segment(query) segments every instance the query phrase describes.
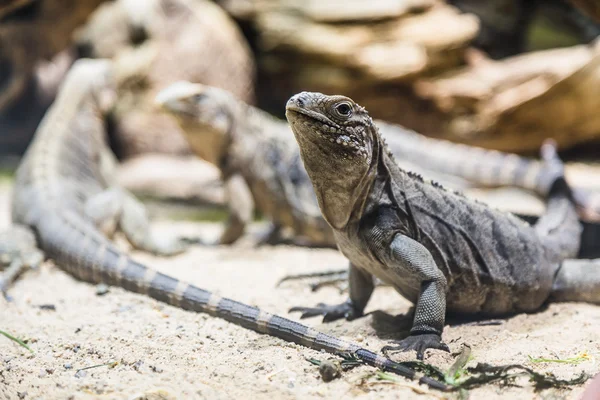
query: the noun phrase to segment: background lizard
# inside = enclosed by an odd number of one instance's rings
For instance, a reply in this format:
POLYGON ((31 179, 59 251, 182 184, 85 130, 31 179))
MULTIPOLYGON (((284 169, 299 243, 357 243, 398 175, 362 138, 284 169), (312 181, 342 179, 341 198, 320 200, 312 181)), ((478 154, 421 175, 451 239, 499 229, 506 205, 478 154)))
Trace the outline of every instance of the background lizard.
MULTIPOLYGON (((341 318, 352 319, 361 316, 374 288, 373 276, 383 280, 416 305, 411 334, 392 349, 416 350, 419 359, 427 348, 449 350, 441 339, 446 312, 495 315, 535 311, 547 300, 573 300, 600 303, 600 268, 595 261, 563 261, 577 254, 581 229, 565 179, 558 177, 550 192, 547 211, 533 227, 509 213, 501 212, 443 189, 438 184, 426 182, 403 170, 397 165, 367 111, 346 97, 303 92, 288 100, 286 115, 299 146, 302 159, 315 190, 321 211, 334 232, 339 249, 350 260, 349 299, 340 305, 330 306, 321 304, 314 308, 296 307, 291 311, 302 311, 304 317, 322 314, 325 322, 341 318)), ((547 147, 544 158, 560 165, 554 153, 547 147)))
POLYGON ((110 103, 112 75, 111 64, 108 60, 78 60, 69 72, 56 100, 43 120, 16 174, 12 215, 13 221, 28 243, 21 243, 18 249, 5 248, 5 254, 14 259, 28 249, 35 249, 36 253, 52 259, 63 269, 77 278, 88 282, 115 285, 130 291, 143 294, 162 302, 188 310, 207 313, 252 330, 316 349, 333 353, 349 352, 370 365, 389 370, 438 389, 449 389, 446 385, 427 377, 418 377, 414 371, 359 346, 320 332, 301 324, 212 293, 153 270, 133 260, 113 244, 101 231, 112 232, 118 226, 134 246, 160 254, 172 254, 183 249, 177 240, 160 241, 148 232, 148 222, 141 204, 127 193, 111 187, 111 178, 107 166, 112 160, 107 146, 102 117, 110 103))
MULTIPOLYGON (((332 246, 334 242, 329 226, 322 220, 310 182, 300 161, 298 150, 290 134, 288 124, 255 107, 248 105, 223 89, 182 81, 168 86, 157 95, 157 102, 169 113, 176 117, 194 152, 199 156, 220 168, 228 192, 230 219, 219 243, 232 243, 242 235, 246 224, 250 222, 255 207, 275 225, 267 241, 275 242, 282 227, 291 228, 295 235, 307 238, 313 244, 332 246)), ((518 156, 429 138, 394 124, 377 121, 392 152, 411 169, 418 169, 427 173, 455 175, 484 186, 518 186, 532 191, 545 198, 554 179, 561 173, 548 164, 518 156)), ((595 197, 580 189, 576 193, 584 217, 595 216, 595 197)))

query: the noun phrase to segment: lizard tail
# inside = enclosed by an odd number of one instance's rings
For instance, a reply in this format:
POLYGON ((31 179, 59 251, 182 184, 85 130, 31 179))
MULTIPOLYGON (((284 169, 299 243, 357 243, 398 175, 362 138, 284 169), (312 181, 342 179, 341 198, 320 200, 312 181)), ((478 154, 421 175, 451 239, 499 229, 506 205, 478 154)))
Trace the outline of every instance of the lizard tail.
POLYGON ((581 302, 585 302, 593 304, 600 304, 600 259, 569 259, 562 262, 560 267, 556 274, 553 284, 550 300, 554 302, 567 302, 572 301, 581 302))
POLYGON ((39 222, 37 230, 41 245, 48 256, 52 258, 64 269, 78 279, 93 283, 104 283, 123 288, 129 291, 146 295, 161 302, 187 310, 204 313, 221 318, 245 328, 318 350, 323 350, 330 353, 351 353, 368 365, 393 372, 409 379, 416 380, 432 388, 445 391, 452 390, 448 385, 426 376, 418 375, 414 370, 359 346, 321 332, 302 324, 277 315, 270 314, 255 307, 223 297, 149 268, 132 259, 86 224, 84 229, 72 218, 66 220, 55 214, 39 222))
MULTIPOLYGON (((543 242, 547 250, 553 254, 555 261, 561 261, 568 258, 576 258, 581 242, 582 226, 578 218, 573 192, 563 174, 559 174, 549 187, 546 212, 540 218, 535 225, 536 231, 543 242)), ((550 165, 558 171, 563 171, 564 167, 556 152, 556 144, 552 141, 546 141, 541 148, 541 154, 546 164, 550 165)))
MULTIPOLYGON (((389 148, 396 158, 411 161, 418 165, 427 165, 427 169, 461 177, 478 185, 489 187, 516 186, 530 191, 545 199, 549 197, 552 186, 556 180, 563 175, 562 167, 558 168, 556 163, 541 161, 508 153, 455 143, 446 140, 432 139, 408 130, 399 135, 392 132, 386 135, 386 128, 384 123, 379 129, 384 135, 389 148)), ((581 188, 573 188, 573 197, 581 216, 591 221, 600 221, 600 195, 581 188)))
POLYGON ((562 175, 562 170, 555 169, 543 162, 509 153, 456 143, 444 140, 432 139, 411 131, 407 131, 397 138, 392 134, 385 136, 388 145, 393 154, 399 158, 416 161, 418 165, 427 165, 428 169, 462 177, 476 184, 489 187, 516 186, 532 191, 542 197, 546 197, 553 183, 557 177, 562 175))

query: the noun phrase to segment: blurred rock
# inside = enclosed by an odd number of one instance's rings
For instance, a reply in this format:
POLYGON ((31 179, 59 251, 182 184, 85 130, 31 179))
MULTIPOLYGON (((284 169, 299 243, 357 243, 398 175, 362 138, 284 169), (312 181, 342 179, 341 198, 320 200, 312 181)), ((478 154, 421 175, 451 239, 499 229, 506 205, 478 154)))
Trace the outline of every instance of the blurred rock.
POLYGON ((24 152, 40 121, 56 95, 58 88, 63 78, 75 59, 74 53, 69 50, 63 50, 57 54, 49 61, 41 60, 33 66, 32 76, 26 80, 26 85, 21 93, 9 102, 5 108, 0 111, 0 152, 4 158, 9 154, 17 156, 24 152))
POLYGON ((33 74, 34 69, 39 60, 52 58, 56 54, 70 45, 72 33, 79 25, 83 24, 92 12, 103 0, 79 0, 61 1, 57 0, 31 1, 13 1, 3 1, 0 8, 0 110, 4 109, 17 99, 25 90, 33 74))
MULTIPOLYGON (((481 146, 522 153, 537 152, 542 140, 549 136, 555 137, 562 149, 592 140, 600 135, 600 121, 593 111, 599 105, 593 90, 597 80, 594 46, 573 46, 560 50, 538 51, 496 61, 492 59, 522 52, 534 46, 531 36, 540 35, 540 30, 530 24, 540 19, 561 21, 571 29, 569 38, 558 38, 555 45, 563 46, 567 43, 587 43, 600 32, 600 26, 561 0, 537 1, 498 0, 483 2, 473 0, 397 1, 347 1, 342 8, 337 2, 274 0, 257 0, 240 2, 220 1, 237 18, 251 21, 257 34, 259 73, 258 97, 260 106, 282 118, 285 103, 291 95, 304 90, 345 94, 367 108, 374 117, 397 123, 427 135, 481 146)), ((553 43, 547 40, 542 47, 553 43)))
POLYGON ((571 3, 580 9, 588 15, 593 18, 600 23, 600 1, 596 0, 569 0, 571 3))
POLYGON ((58 1, 54 0, 0 0, 0 150, 2 154, 21 154, 25 149, 45 111, 55 96, 57 87, 73 59, 73 53, 68 51, 72 34, 79 25, 83 24, 92 12, 103 0, 58 1))
MULTIPOLYGON (((360 80, 381 82, 402 80, 438 68, 450 68, 461 64, 460 53, 476 35, 478 31, 478 22, 474 16, 460 13, 452 7, 440 4, 434 7, 429 7, 428 12, 410 14, 404 13, 402 18, 359 24, 355 23, 343 24, 326 24, 291 13, 281 11, 265 13, 259 16, 256 22, 261 35, 261 46, 264 51, 284 53, 288 52, 309 55, 311 60, 352 70, 360 80)), ((287 65, 288 69, 302 65, 287 65)))
POLYGON ((472 44, 478 48, 485 51, 491 58, 498 59, 522 53, 526 51, 568 46, 590 42, 600 34, 600 26, 592 19, 574 7, 566 0, 496 0, 490 1, 468 0, 449 0, 449 2, 464 12, 477 15, 481 22, 481 29, 472 44))
MULTIPOLYGON (((530 53, 500 61, 483 61, 438 77, 423 79, 416 82, 414 88, 420 98, 431 100, 445 121, 441 123, 437 136, 474 145, 514 152, 536 152, 544 138, 555 138, 560 148, 567 148, 600 137, 600 97, 597 89, 600 85, 600 46, 581 46, 530 53)), ((423 128, 421 132, 436 134, 423 128)))
POLYGON ((118 177, 119 185, 133 192, 137 195, 169 200, 178 200, 197 204, 224 205, 224 192, 219 171, 212 165, 193 156, 187 157, 182 157, 154 154, 136 156, 120 164, 118 177))
POLYGON ((33 3, 33 2, 37 0, 0 0, 0 19, 6 17, 4 16, 9 15, 15 11, 33 3))
POLYGON ((124 158, 144 153, 153 152, 176 154, 189 154, 189 148, 178 127, 170 117, 157 112, 152 102, 156 93, 166 86, 178 80, 189 80, 223 88, 250 103, 254 101, 254 84, 255 66, 249 47, 236 25, 220 7, 207 0, 118 0, 101 6, 94 14, 89 23, 76 34, 77 46, 81 54, 92 57, 114 58, 119 66, 122 83, 119 90, 119 101, 111 120, 111 134, 117 153, 124 158))
POLYGON ((432 6, 437 1, 433 0, 372 0, 368 1, 360 0, 331 0, 327 1, 317 0, 309 0, 301 2, 289 0, 282 2, 287 6, 314 21, 334 23, 340 22, 363 21, 373 21, 393 18, 397 18, 409 13, 423 10, 432 6))

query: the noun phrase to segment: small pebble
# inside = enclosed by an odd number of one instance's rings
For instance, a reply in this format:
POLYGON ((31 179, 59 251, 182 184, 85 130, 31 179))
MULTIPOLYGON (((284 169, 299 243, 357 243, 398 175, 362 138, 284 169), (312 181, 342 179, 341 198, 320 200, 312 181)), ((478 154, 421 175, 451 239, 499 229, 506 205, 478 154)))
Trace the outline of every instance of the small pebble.
POLYGON ((143 361, 141 360, 136 361, 133 365, 134 370, 135 370, 139 372, 139 371, 143 364, 143 361))
POLYGON ((87 376, 87 371, 83 370, 78 370, 75 375, 76 378, 82 378, 86 376, 87 376))
POLYGON ((62 366, 64 366, 64 368, 68 370, 68 369, 72 369, 72 364, 68 363, 66 363, 62 366))
POLYGON ((96 295, 98 296, 102 296, 108 293, 109 291, 109 286, 101 283, 101 284, 96 285, 96 295))
POLYGON ((164 370, 160 367, 156 366, 152 366, 150 367, 153 372, 158 373, 162 373, 163 371, 164 370))
POLYGON ((319 372, 324 382, 329 382, 341 376, 341 363, 337 360, 326 360, 320 363, 319 372))

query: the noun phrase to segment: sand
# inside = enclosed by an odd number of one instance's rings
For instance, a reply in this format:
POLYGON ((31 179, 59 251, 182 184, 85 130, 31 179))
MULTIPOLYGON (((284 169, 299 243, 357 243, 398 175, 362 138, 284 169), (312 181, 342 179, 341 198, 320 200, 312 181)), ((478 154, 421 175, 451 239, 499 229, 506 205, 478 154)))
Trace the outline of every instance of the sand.
MULTIPOLYGON (((219 319, 174 308, 145 297, 116 288, 101 296, 97 295, 95 286, 77 281, 47 261, 39 270, 26 273, 11 291, 15 301, 9 304, 0 298, 0 329, 27 340, 35 355, 0 335, 0 398, 5 399, 305 399, 354 398, 419 399, 440 398, 441 394, 405 381, 400 384, 379 382, 372 377, 375 370, 367 365, 356 368, 329 383, 322 382, 316 367, 304 358, 328 359, 328 355, 250 331, 219 319), (55 311, 41 309, 39 305, 54 305, 55 311), (83 367, 106 365, 77 372, 83 367)), ((334 250, 279 246, 254 247, 251 237, 265 227, 258 224, 242 242, 231 247, 195 247, 186 253, 172 258, 157 258, 135 251, 136 258, 167 273, 218 293, 284 315, 290 306, 341 302, 346 296, 331 286, 312 293, 305 282, 286 283, 276 288, 277 281, 286 274, 306 272, 345 266, 345 259, 334 250)), ((465 343, 471 345, 474 358, 469 365, 484 362, 496 365, 522 363, 542 373, 551 372, 566 380, 582 373, 598 373, 600 306, 573 304, 554 304, 535 314, 517 316, 504 320, 501 325, 479 326, 448 320, 443 337, 453 353, 457 354, 465 343), (527 357, 567 358, 586 351, 592 358, 577 365, 549 363, 532 364, 527 357)), ((387 286, 377 289, 367 308, 368 316, 351 322, 341 321, 324 324, 317 318, 305 320, 310 325, 377 351, 391 339, 402 338, 410 327, 409 303, 387 286)), ((527 379, 519 379, 517 387, 503 387, 493 384, 470 391, 470 399, 578 399, 585 386, 568 389, 550 389, 535 393, 527 379)), ((161 219, 154 226, 166 234, 200 234, 206 238, 216 238, 222 225, 216 223, 175 222, 161 219)), ((444 369, 452 364, 454 356, 440 351, 427 351, 426 361, 444 369)), ((0 188, 0 228, 9 225, 7 184, 0 188)), ((396 360, 414 359, 414 353, 393 355, 396 360)))

